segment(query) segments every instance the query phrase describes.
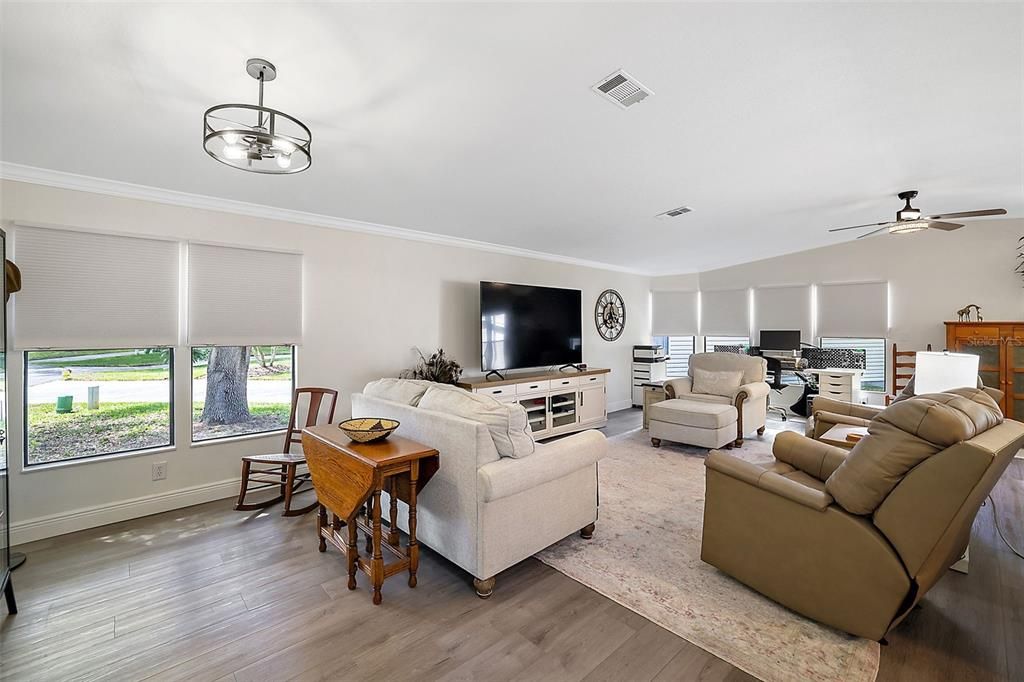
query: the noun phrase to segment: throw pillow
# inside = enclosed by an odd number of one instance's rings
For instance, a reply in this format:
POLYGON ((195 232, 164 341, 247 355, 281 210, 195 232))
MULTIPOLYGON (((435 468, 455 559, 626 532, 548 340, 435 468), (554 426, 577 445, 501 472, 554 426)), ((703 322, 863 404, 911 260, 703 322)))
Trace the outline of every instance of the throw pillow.
POLYGON ((712 371, 693 368, 692 373, 692 393, 715 395, 729 397, 735 396, 742 383, 743 371, 712 371))
POLYGON ((412 380, 392 378, 383 378, 367 384, 362 391, 365 396, 415 406, 419 403, 422 396, 433 383, 425 380, 412 380))
POLYGON ((458 416, 486 425, 496 448, 500 456, 516 458, 526 457, 535 451, 535 443, 529 427, 527 413, 524 407, 518 403, 507 404, 485 395, 476 394, 463 390, 454 391, 449 389, 430 386, 419 401, 419 408, 458 416))

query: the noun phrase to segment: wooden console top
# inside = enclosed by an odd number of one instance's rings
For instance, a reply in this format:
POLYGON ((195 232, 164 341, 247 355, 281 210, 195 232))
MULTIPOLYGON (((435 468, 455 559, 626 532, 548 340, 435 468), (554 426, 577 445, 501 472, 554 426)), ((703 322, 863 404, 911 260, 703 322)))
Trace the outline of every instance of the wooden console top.
POLYGON ((482 377, 477 377, 460 381, 455 385, 471 391, 479 387, 508 385, 534 381, 557 379, 568 377, 593 375, 610 373, 611 369, 603 368, 590 368, 580 371, 561 372, 527 373, 516 375, 506 375, 506 379, 496 380, 486 380, 482 377))

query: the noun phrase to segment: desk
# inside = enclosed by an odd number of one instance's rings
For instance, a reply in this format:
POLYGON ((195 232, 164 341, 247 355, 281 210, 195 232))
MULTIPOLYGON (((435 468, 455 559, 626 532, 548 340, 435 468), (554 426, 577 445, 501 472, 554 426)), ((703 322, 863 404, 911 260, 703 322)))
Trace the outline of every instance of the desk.
POLYGON ((862 399, 861 388, 861 379, 865 370, 857 369, 835 368, 827 368, 823 369, 810 369, 806 371, 818 375, 818 394, 838 401, 852 403, 861 403, 862 399))
POLYGON ((319 502, 317 524, 320 552, 325 552, 328 541, 347 555, 348 567, 348 589, 356 589, 356 573, 359 569, 371 577, 373 603, 378 606, 382 602, 381 588, 385 579, 408 569, 408 586, 416 587, 419 551, 416 535, 416 497, 439 468, 439 452, 427 446, 394 434, 385 440, 368 443, 354 443, 334 424, 325 424, 305 429, 302 434, 302 444, 319 502), (401 548, 397 525, 397 502, 399 498, 408 505, 409 542, 406 548, 401 548), (380 497, 386 485, 390 498, 389 532, 385 543, 383 538, 380 497), (371 539, 370 558, 360 556, 357 545, 357 530, 362 530, 371 539), (383 549, 398 558, 386 565, 383 560, 383 549), (343 540, 339 530, 347 526, 347 539, 343 540), (364 520, 357 517, 365 504, 366 511, 364 520), (334 516, 328 524, 328 510, 334 516))

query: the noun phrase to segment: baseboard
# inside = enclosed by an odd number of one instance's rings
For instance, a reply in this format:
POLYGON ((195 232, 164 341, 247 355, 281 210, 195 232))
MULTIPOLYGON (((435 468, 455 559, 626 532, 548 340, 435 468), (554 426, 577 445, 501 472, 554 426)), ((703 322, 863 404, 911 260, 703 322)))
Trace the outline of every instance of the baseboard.
POLYGON ((235 496, 238 492, 239 479, 230 479, 122 501, 111 504, 84 508, 67 512, 11 523, 11 546, 82 530, 235 496))
POLYGON ((624 400, 620 401, 614 402, 609 402, 607 406, 607 412, 611 413, 612 412, 628 409, 633 407, 631 400, 624 400))

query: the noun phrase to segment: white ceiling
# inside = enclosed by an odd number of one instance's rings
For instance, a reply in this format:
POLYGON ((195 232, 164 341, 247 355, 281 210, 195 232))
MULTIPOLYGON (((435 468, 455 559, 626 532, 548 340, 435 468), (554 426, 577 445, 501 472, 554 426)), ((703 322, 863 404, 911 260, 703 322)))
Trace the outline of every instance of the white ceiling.
POLYGON ((513 246, 659 273, 698 271, 841 241, 854 234, 828 235, 825 228, 889 219, 899 207, 895 192, 916 187, 925 213, 1003 206, 1015 217, 1024 216, 1024 10, 1020 4, 445 4, 23 4, 2 3, 2 161, 513 246), (293 177, 261 176, 230 169, 207 157, 201 147, 202 114, 211 104, 255 100, 255 84, 243 71, 249 56, 264 56, 278 65, 279 79, 267 86, 266 103, 300 118, 313 130, 313 167, 293 177), (657 94, 625 111, 592 93, 592 83, 623 67, 657 94), (667 222, 652 216, 685 203, 695 212, 667 222))

